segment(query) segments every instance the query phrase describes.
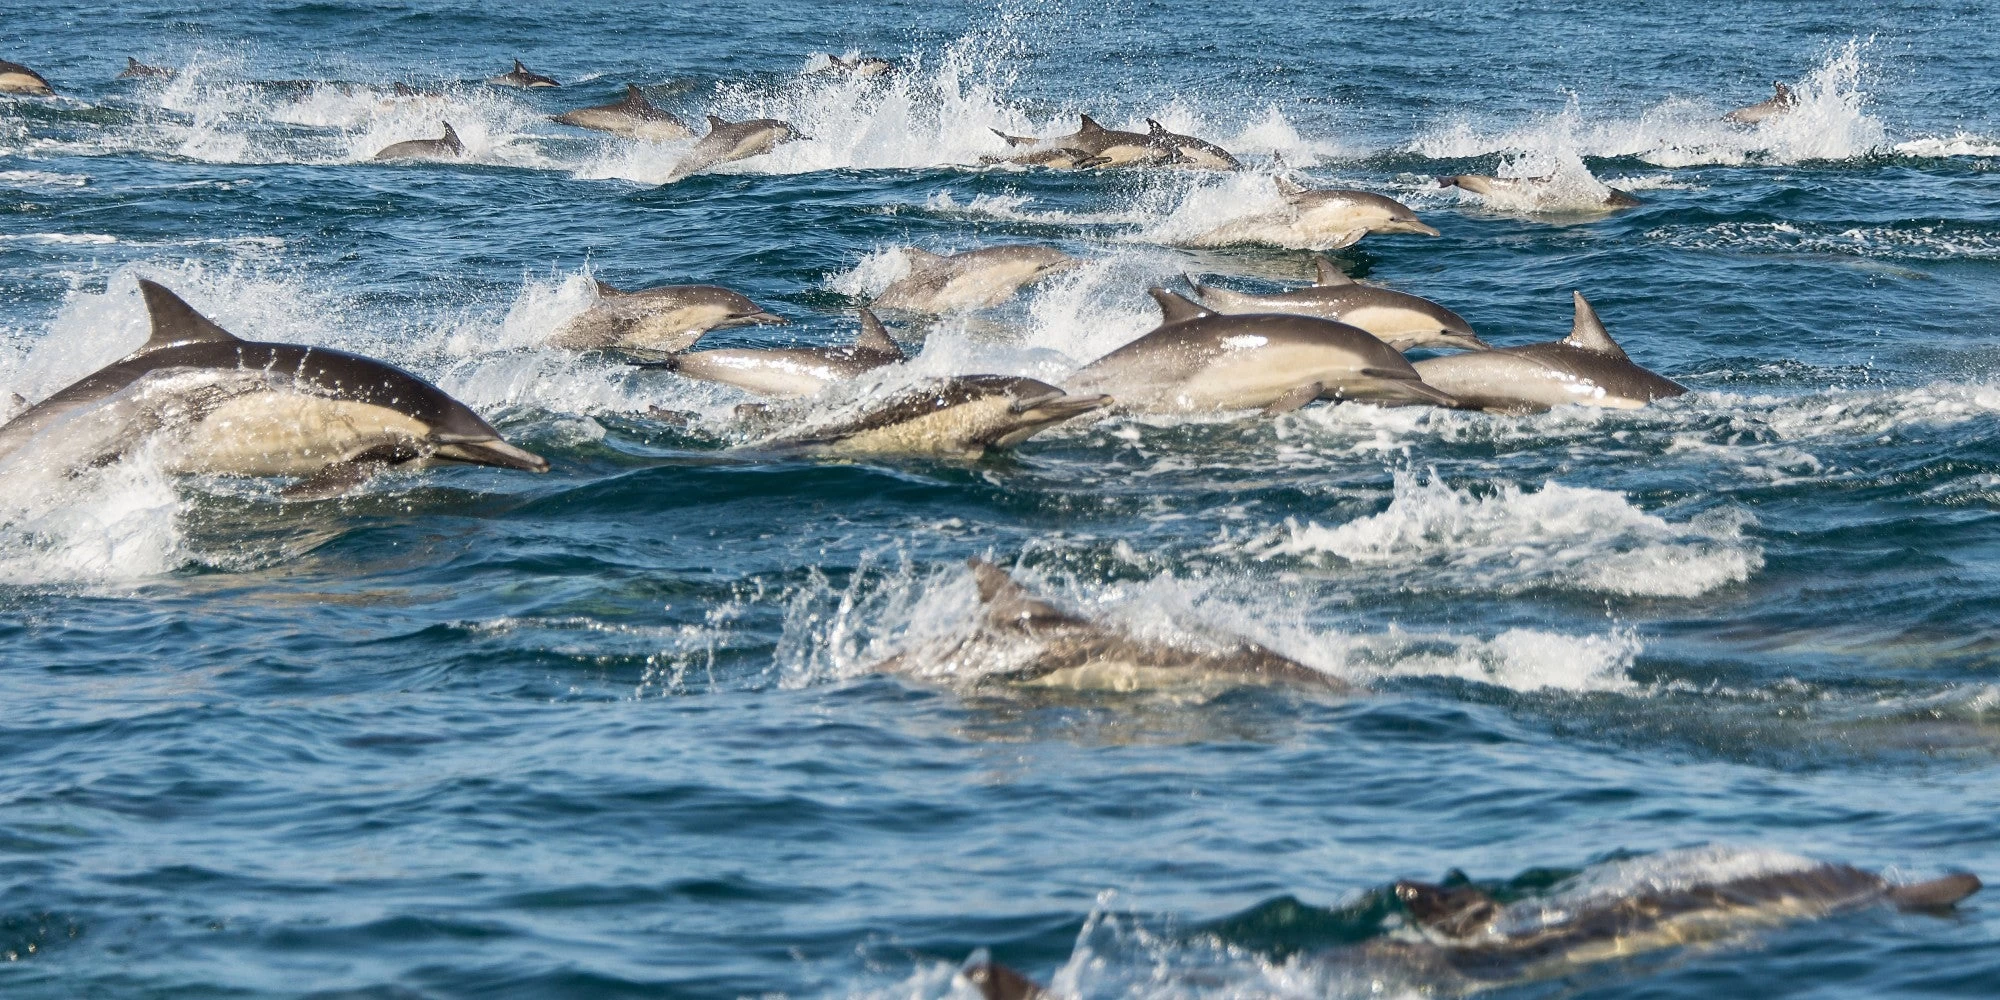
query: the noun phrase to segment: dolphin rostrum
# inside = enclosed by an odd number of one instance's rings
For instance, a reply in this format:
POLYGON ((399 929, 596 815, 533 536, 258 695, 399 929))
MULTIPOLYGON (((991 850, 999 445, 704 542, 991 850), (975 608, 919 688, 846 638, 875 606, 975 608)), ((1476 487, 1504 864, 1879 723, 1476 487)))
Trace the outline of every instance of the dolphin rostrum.
POLYGON ((44 77, 26 66, 0 59, 0 93, 47 95, 53 94, 53 89, 44 77))
POLYGON ((759 395, 782 398, 811 396, 833 382, 851 380, 875 369, 904 361, 906 357, 874 314, 865 308, 858 310, 862 331, 852 344, 840 347, 801 347, 770 349, 728 348, 683 351, 658 364, 690 378, 730 385, 759 395))
POLYGON ((1189 648, 1136 635, 1111 624, 1068 613, 1032 595, 1001 568, 981 558, 967 561, 978 587, 979 611, 972 633, 937 654, 901 653, 883 662, 878 670, 960 679, 976 686, 1004 686, 1119 691, 1185 687, 1289 684, 1343 692, 1353 690, 1345 681, 1307 666, 1249 640, 1237 639, 1220 649, 1189 648))
POLYGON ((1172 132, 1153 119, 1146 119, 1150 140, 1173 153, 1171 161, 1174 165, 1217 170, 1238 170, 1242 164, 1232 155, 1220 147, 1195 137, 1172 132))
POLYGON ((609 104, 578 109, 552 117, 552 121, 577 127, 607 132, 645 141, 664 141, 693 137, 693 131, 683 122, 670 113, 648 102, 636 84, 628 84, 625 98, 609 104))
MULTIPOLYGON (((1437 179, 1439 187, 1456 187, 1487 198, 1497 195, 1514 194, 1537 198, 1554 190, 1555 178, 1551 176, 1527 178, 1502 178, 1478 174, 1441 175, 1437 179)), ((1599 207, 1606 209, 1619 209, 1635 207, 1644 203, 1629 192, 1607 186, 1599 207)))
POLYGON ((572 350, 617 349, 670 353, 686 350, 706 331, 717 328, 758 324, 781 325, 787 322, 733 290, 713 285, 666 285, 625 293, 600 280, 595 283, 599 301, 560 327, 548 339, 549 346, 572 350))
POLYGON ((1054 274, 1080 266, 1082 262, 1054 248, 1028 244, 988 247, 944 256, 908 246, 901 251, 909 265, 909 274, 888 286, 872 303, 880 308, 932 314, 989 308, 1013 298, 1023 287, 1054 274))
POLYGON ((0 428, 0 459, 11 465, 26 451, 50 448, 69 472, 106 464, 156 436, 164 441, 165 472, 302 477, 316 489, 349 485, 384 467, 451 463, 475 464, 542 472, 549 468, 545 459, 505 442, 489 423, 433 385, 401 369, 373 359, 327 348, 243 341, 209 320, 161 285, 142 279, 138 284, 152 318, 151 336, 138 350, 42 400, 0 428))
MULTIPOLYGON (((1066 394, 1062 389, 1030 378, 992 375, 925 379, 819 421, 779 433, 748 446, 752 450, 794 451, 826 457, 922 456, 975 461, 990 450, 1012 448, 1051 426, 1110 404, 1107 396, 1066 394)), ((761 407, 763 415, 778 415, 776 407, 761 407)))
POLYGON ((127 68, 116 75, 115 79, 130 79, 147 78, 170 79, 177 75, 175 70, 170 68, 150 66, 139 62, 136 58, 128 57, 128 63, 127 68))
POLYGON ((719 165, 768 153, 778 145, 803 138, 791 124, 775 119, 755 119, 732 123, 712 114, 707 116, 709 131, 673 168, 664 183, 672 183, 719 165))
POLYGON ((1151 136, 1126 131, 1106 129, 1085 113, 1077 132, 1058 137, 1044 138, 1014 136, 994 130, 996 135, 1020 151, 1003 157, 987 157, 984 162, 1010 162, 1063 168, 1112 167, 1157 163, 1175 156, 1174 147, 1155 142, 1151 136))
POLYGON ((1785 83, 1774 81, 1774 96, 1762 102, 1734 109, 1723 116, 1725 120, 1745 124, 1755 124, 1787 114, 1797 106, 1798 101, 1795 91, 1785 83))
POLYGON ((1609 334, 1581 292, 1573 292, 1575 312, 1572 330, 1564 340, 1426 359, 1414 366, 1425 381, 1458 398, 1465 406, 1506 413, 1537 412, 1568 403, 1607 408, 1637 408, 1652 401, 1685 394, 1685 387, 1636 365, 1609 334))
POLYGON ((1373 402, 1389 405, 1459 405, 1451 394, 1426 384, 1400 352, 1369 333, 1344 323, 1299 314, 1219 314, 1160 287, 1148 290, 1162 308, 1163 320, 1159 327, 1077 371, 1065 383, 1074 391, 1107 393, 1116 397, 1122 409, 1134 412, 1186 412, 1255 409, 1276 413, 1299 408, 1319 398, 1373 402))
POLYGON ((532 72, 517 58, 511 71, 485 80, 487 84, 528 89, 533 88, 553 88, 561 85, 553 78, 532 72))
POLYGON ((1281 176, 1273 179, 1284 205, 1277 211, 1261 213, 1234 220, 1181 242, 1186 245, 1203 247, 1260 244, 1324 251, 1349 247, 1370 234, 1418 234, 1437 237, 1440 231, 1422 222, 1408 206, 1388 197, 1365 191, 1342 189, 1309 189, 1281 176))
POLYGON ((402 159, 453 159, 461 157, 464 152, 464 146, 450 123, 445 121, 443 137, 436 139, 415 139, 396 142, 377 152, 371 159, 378 161, 402 159))
POLYGON ((1417 348, 1461 348, 1481 351, 1488 347, 1461 316, 1439 304, 1414 295, 1355 282, 1323 255, 1313 256, 1318 280, 1311 286, 1270 295, 1253 295, 1188 280, 1205 305, 1219 313, 1295 313, 1339 321, 1365 330, 1401 352, 1417 348))

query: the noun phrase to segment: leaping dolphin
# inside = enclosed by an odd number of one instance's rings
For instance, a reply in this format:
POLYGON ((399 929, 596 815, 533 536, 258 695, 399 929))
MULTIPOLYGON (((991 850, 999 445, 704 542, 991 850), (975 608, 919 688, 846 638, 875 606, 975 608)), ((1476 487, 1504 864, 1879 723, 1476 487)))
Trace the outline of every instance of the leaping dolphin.
POLYGON ((1077 133, 1049 138, 1014 136, 994 130, 995 134, 1020 151, 1004 157, 987 157, 983 162, 1011 162, 1059 167, 1115 167, 1157 163, 1175 156, 1173 148, 1156 142, 1148 135, 1105 128, 1088 115, 1079 115, 1080 123, 1077 133))
MULTIPOLYGON (((1551 176, 1527 178, 1505 178, 1476 174, 1438 176, 1437 180, 1440 187, 1456 187, 1484 197, 1512 193, 1523 194, 1539 199, 1554 189, 1555 178, 1551 176)), ((1644 204, 1642 200, 1626 191, 1605 185, 1606 193, 1598 207, 1611 210, 1635 207, 1644 204)))
POLYGON ((382 468, 451 462, 544 472, 549 467, 545 459, 505 442, 487 421, 425 380, 378 360, 327 348, 243 341, 209 320, 161 285, 142 279, 138 284, 152 318, 151 336, 138 350, 42 400, 0 428, 0 461, 12 466, 34 451, 40 467, 57 466, 71 472, 117 460, 147 439, 164 439, 163 466, 167 472, 301 477, 312 492, 337 491, 382 468))
POLYGON ((840 348, 802 347, 770 349, 728 348, 683 351, 658 364, 689 378, 730 385, 759 395, 781 398, 812 396, 832 382, 851 380, 875 369, 904 361, 906 357, 875 315, 865 308, 858 310, 862 331, 853 343, 840 348))
POLYGON ((790 124, 777 119, 756 119, 732 123, 712 114, 707 116, 709 131, 674 167, 664 183, 672 183, 722 164, 765 154, 780 144, 805 138, 790 124))
POLYGON ((48 81, 35 71, 23 65, 0 59, 0 93, 43 95, 52 95, 54 92, 48 81))
POLYGON ((1315 255, 1316 283, 1311 286, 1270 295, 1251 295, 1187 279, 1204 304, 1219 313, 1295 313, 1339 321, 1363 329, 1399 351, 1421 348, 1488 349, 1464 319, 1442 305, 1414 295, 1355 282, 1323 255, 1315 255))
POLYGON ((989 308, 1013 298, 1024 286, 1081 265, 1081 261, 1051 247, 1025 244, 988 247, 945 256, 908 246, 901 251, 909 265, 909 273, 886 288, 874 301, 875 307, 931 314, 989 308))
POLYGON ((553 121, 577 127, 612 133, 646 141, 665 141, 692 137, 693 131, 677 117, 647 101, 637 84, 628 84, 625 99, 608 104, 578 109, 551 117, 553 121))
POLYGON ((1195 137, 1172 132, 1153 119, 1146 119, 1150 141, 1172 152, 1171 162, 1175 165, 1201 169, 1236 170, 1241 168, 1241 163, 1230 153, 1218 146, 1195 137))
POLYGON ((1133 634, 1114 625, 1065 612, 1028 592, 1001 568, 980 558, 967 561, 979 589, 979 619, 972 632, 941 654, 898 654, 878 665, 879 670, 970 680, 973 686, 1010 686, 1129 692, 1142 689, 1285 684, 1347 692, 1352 685, 1242 638, 1220 649, 1186 648, 1133 634))
POLYGON ((128 63, 127 68, 116 75, 115 79, 141 79, 146 78, 171 79, 177 75, 177 71, 170 68, 150 66, 139 62, 136 58, 128 56, 128 63))
POLYGON ((1110 404, 1109 396, 1070 393, 1032 378, 992 375, 971 375, 920 381, 835 418, 784 431, 747 446, 749 450, 791 451, 833 458, 918 456, 975 461, 991 450, 1012 448, 1054 425, 1110 404))
POLYGON ((1745 124, 1755 124, 1787 114, 1795 108, 1798 102, 1794 90, 1783 82, 1774 81, 1774 96, 1762 102, 1734 109, 1723 116, 1725 120, 1745 124))
POLYGON ((527 89, 561 87, 557 81, 550 77, 532 72, 517 57, 511 71, 485 80, 487 84, 527 89))
POLYGON ((573 350, 618 349, 668 354, 688 349, 707 331, 716 328, 757 324, 782 325, 787 320, 762 308, 738 292, 716 285, 666 285, 625 293, 600 280, 595 283, 599 301, 564 324, 549 337, 549 346, 573 350))
POLYGON ((1440 231, 1422 222, 1411 208, 1393 199, 1372 192, 1344 189, 1308 189, 1280 175, 1273 182, 1284 204, 1280 210, 1230 221, 1212 230, 1182 241, 1186 245, 1204 247, 1261 244, 1322 251, 1341 249, 1354 244, 1370 234, 1417 234, 1437 237, 1440 231))
POLYGON ((464 146, 450 123, 446 121, 443 125, 444 133, 440 139, 417 139, 401 141, 390 145, 377 152, 371 159, 378 161, 405 159, 455 159, 463 156, 464 146))
POLYGON ((1637 408, 1655 400, 1683 395, 1685 387, 1636 365, 1613 339, 1581 292, 1573 292, 1575 311, 1572 332, 1561 341, 1518 346, 1421 360, 1414 366, 1423 379, 1471 407, 1506 413, 1539 412, 1565 403, 1611 408, 1637 408))
POLYGON ((1373 402, 1388 405, 1459 406, 1453 395, 1427 384, 1397 350, 1360 328, 1316 317, 1291 314, 1220 314, 1157 286, 1149 291, 1163 309, 1162 325, 1079 370, 1066 381, 1071 390, 1115 395, 1122 409, 1135 412, 1188 412, 1257 409, 1274 414, 1302 407, 1319 398, 1373 402))

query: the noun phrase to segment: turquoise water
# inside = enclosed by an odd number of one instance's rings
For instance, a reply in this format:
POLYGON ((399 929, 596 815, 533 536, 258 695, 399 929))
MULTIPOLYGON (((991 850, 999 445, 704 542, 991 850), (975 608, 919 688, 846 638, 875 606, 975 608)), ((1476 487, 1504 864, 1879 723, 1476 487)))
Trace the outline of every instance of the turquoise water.
MULTIPOLYGON (((10 997, 942 997, 976 948, 1086 997, 1361 996, 1339 948, 1387 935, 1387 885, 1460 870, 1526 888, 1610 860, 1705 845, 1755 859, 1777 851, 1924 878, 1954 869, 2000 875, 2000 443, 2000 124, 1987 4, 1688 4, 1224 9, 1197 4, 800 4, 470 11, 449 4, 214 4, 182 12, 12 4, 0 18, 0 57, 36 66, 64 97, 0 100, 0 390, 36 400, 139 343, 138 276, 161 281, 246 338, 341 346, 419 371, 555 464, 548 476, 462 468, 383 477, 347 499, 295 503, 260 481, 168 478, 139 459, 94 472, 65 494, 0 496, 0 990, 10 997), (1694 390, 1650 409, 1527 416, 1320 406, 1275 419, 1121 419, 1051 432, 985 463, 830 463, 735 456, 737 392, 540 346, 550 329, 589 304, 592 275, 622 286, 714 280, 793 320, 716 335, 715 343, 839 342, 898 267, 893 248, 1051 242, 1093 262, 994 311, 899 329, 922 371, 1063 375, 1152 325, 1145 287, 1193 270, 1254 290, 1301 284, 1309 255, 1277 247, 1186 250, 1181 241, 1268 204, 1277 161, 1316 184, 1361 186, 1403 199, 1444 235, 1375 237, 1336 255, 1350 272, 1446 303, 1501 345, 1559 337, 1580 288, 1633 357, 1694 390), (970 555, 994 558, 1062 604, 1182 642, 1244 634, 1360 687, 1350 698, 1284 689, 1108 696, 1017 695, 880 672, 881 661, 971 627, 970 555), (1077 174, 978 168, 1002 131, 1054 135, 1082 111, 1127 128, 1150 116, 1238 152, 1250 172, 1077 174), (684 145, 646 146, 562 128, 546 115, 615 98, 630 79, 678 114, 785 117, 813 140, 662 187, 684 145), (1609 217, 1558 204, 1483 205, 1430 179, 1470 171, 1599 178, 1646 201, 1609 217), (466 164, 376 166, 362 160, 450 119, 471 150, 466 164), (1718 123, 1721 111, 1767 97, 1772 78, 1801 87, 1801 111, 1760 130, 1718 123), (884 55, 903 68, 880 82, 800 75, 824 52, 884 55), (517 56, 565 86, 523 93, 479 85, 517 56), (111 81, 127 55, 185 69, 175 81, 111 81), (440 103, 391 101, 393 81, 443 89, 440 103)), ((1865 910, 1497 990, 1521 996, 1988 996, 2000 977, 2000 926, 1978 896, 1950 919, 1865 910)))

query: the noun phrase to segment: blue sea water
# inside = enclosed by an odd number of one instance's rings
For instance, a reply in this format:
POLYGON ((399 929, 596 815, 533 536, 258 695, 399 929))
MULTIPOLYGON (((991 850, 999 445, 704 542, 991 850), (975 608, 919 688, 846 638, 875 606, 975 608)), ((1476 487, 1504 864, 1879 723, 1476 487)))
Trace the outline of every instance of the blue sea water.
MULTIPOLYGON (((546 477, 469 468, 386 476, 344 499, 290 502, 259 481, 167 478, 138 455, 58 492, 0 496, 0 995, 11 997, 965 997, 951 972, 977 948, 1087 998, 1395 995, 1433 985, 1353 975, 1338 949, 1390 934, 1386 886, 1457 869, 1524 890, 1599 864, 1712 871, 1803 855, 1916 877, 2000 868, 2000 62, 2000 17, 1981 2, 1336 4, 1036 3, 345 4, 72 5, 0 3, 0 57, 40 69, 62 97, 0 99, 0 391, 36 400, 134 347, 145 329, 135 278, 162 280, 240 336, 354 349, 423 373, 554 463, 546 477), (1198 271, 1250 290, 1301 284, 1310 255, 1275 245, 1189 250, 1188 237, 1268 207, 1277 169, 1316 184, 1366 187, 1405 200, 1444 235, 1375 237, 1335 255, 1349 272, 1447 303, 1501 345, 1560 337, 1580 288, 1633 357, 1694 390, 1648 409, 1512 416, 1335 405, 1268 419, 1120 419, 1054 431, 980 464, 734 458, 736 392, 541 345, 593 296, 591 284, 727 283, 794 323, 718 334, 714 343, 838 342, 899 267, 895 248, 1051 242, 1092 262, 994 311, 901 329, 921 371, 1062 375, 1153 325, 1145 287, 1198 271), (1359 687, 1351 697, 1282 689, 1029 696, 877 669, 971 627, 970 555, 993 558, 1063 605, 1181 643, 1249 636, 1359 687), (1067 173, 978 167, 1003 132, 1056 134, 1083 112, 1125 128, 1151 117, 1239 152, 1245 173, 1067 173), (785 117, 812 139, 663 187, 685 144, 645 145, 564 128, 547 115, 614 99, 631 80, 678 114, 785 117), (1434 174, 1554 175, 1572 201, 1491 204, 1435 186, 1434 174), (372 152, 451 121, 470 149, 465 164, 371 165, 372 152), (1800 110, 1757 129, 1718 121, 1781 79, 1800 87, 1800 110), (831 52, 896 59, 882 81, 803 75, 831 52), (480 85, 517 56, 565 86, 523 93, 480 85), (1597 178, 1645 200, 1615 216, 1581 210, 1597 178), (127 55, 183 70, 173 81, 112 81, 127 55), (443 91, 436 101, 395 99, 395 81, 443 91)), ((1868 909, 1495 989, 1496 996, 1993 996, 2000 981, 2000 917, 1982 895, 1948 918, 1868 909)))

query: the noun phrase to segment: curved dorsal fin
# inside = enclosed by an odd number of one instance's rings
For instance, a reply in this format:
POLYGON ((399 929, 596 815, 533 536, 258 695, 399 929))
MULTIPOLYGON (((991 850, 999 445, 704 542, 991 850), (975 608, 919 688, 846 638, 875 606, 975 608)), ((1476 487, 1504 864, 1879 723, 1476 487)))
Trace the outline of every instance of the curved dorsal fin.
POLYGON ((1148 118, 1145 122, 1148 127, 1149 135, 1158 136, 1166 134, 1170 134, 1168 130, 1156 120, 1148 118))
POLYGON ((1626 359, 1627 355, 1611 337, 1593 309, 1580 291, 1573 292, 1575 313, 1572 330, 1562 343, 1618 359, 1626 359))
POLYGON ((727 127, 731 123, 713 114, 706 115, 706 117, 711 133, 721 128, 727 127))
POLYGON ((517 57, 514 61, 514 72, 523 74, 530 73, 521 60, 517 57))
POLYGON ((151 318, 151 332, 148 340, 135 353, 142 354, 179 345, 208 342, 239 342, 238 338, 198 312, 168 289, 152 281, 140 279, 138 284, 151 318))
POLYGON ((638 85, 628 82, 625 100, 626 104, 642 107, 648 105, 638 85))
POLYGON ((128 56, 128 71, 137 71, 144 68, 135 57, 128 56))
POLYGON ((1070 621, 1070 617, 1051 604, 1033 596, 1017 583, 1005 570, 983 559, 973 557, 967 561, 978 585, 980 601, 990 622, 1024 628, 1039 623, 1058 623, 1070 621))
POLYGON ((1080 117, 1080 126, 1079 131, 1084 133, 1100 131, 1106 131, 1103 127, 1087 114, 1082 114, 1080 117))
POLYGON ((1276 175, 1273 179, 1276 188, 1280 195, 1288 199, 1294 198, 1306 192, 1305 187, 1281 175, 1276 175))
POLYGON ((594 285, 597 292, 600 297, 606 297, 617 296, 626 294, 613 286, 602 280, 593 278, 594 285))
POLYGON ((1354 280, 1343 272, 1336 264, 1323 254, 1315 254, 1313 258, 1315 269, 1315 286, 1333 286, 1355 284, 1354 280))
POLYGON ((1148 289, 1148 293, 1156 300, 1162 310, 1162 325, 1170 325, 1198 318, 1215 315, 1212 311, 1185 297, 1161 287, 1156 286, 1148 289))
POLYGON ((443 122, 444 133, 442 140, 456 147, 462 145, 461 141, 452 125, 448 122, 443 122))
POLYGON ((878 317, 870 310, 864 307, 857 310, 861 325, 861 330, 854 342, 855 347, 867 351, 892 354, 899 358, 904 356, 900 348, 890 336, 878 317))

